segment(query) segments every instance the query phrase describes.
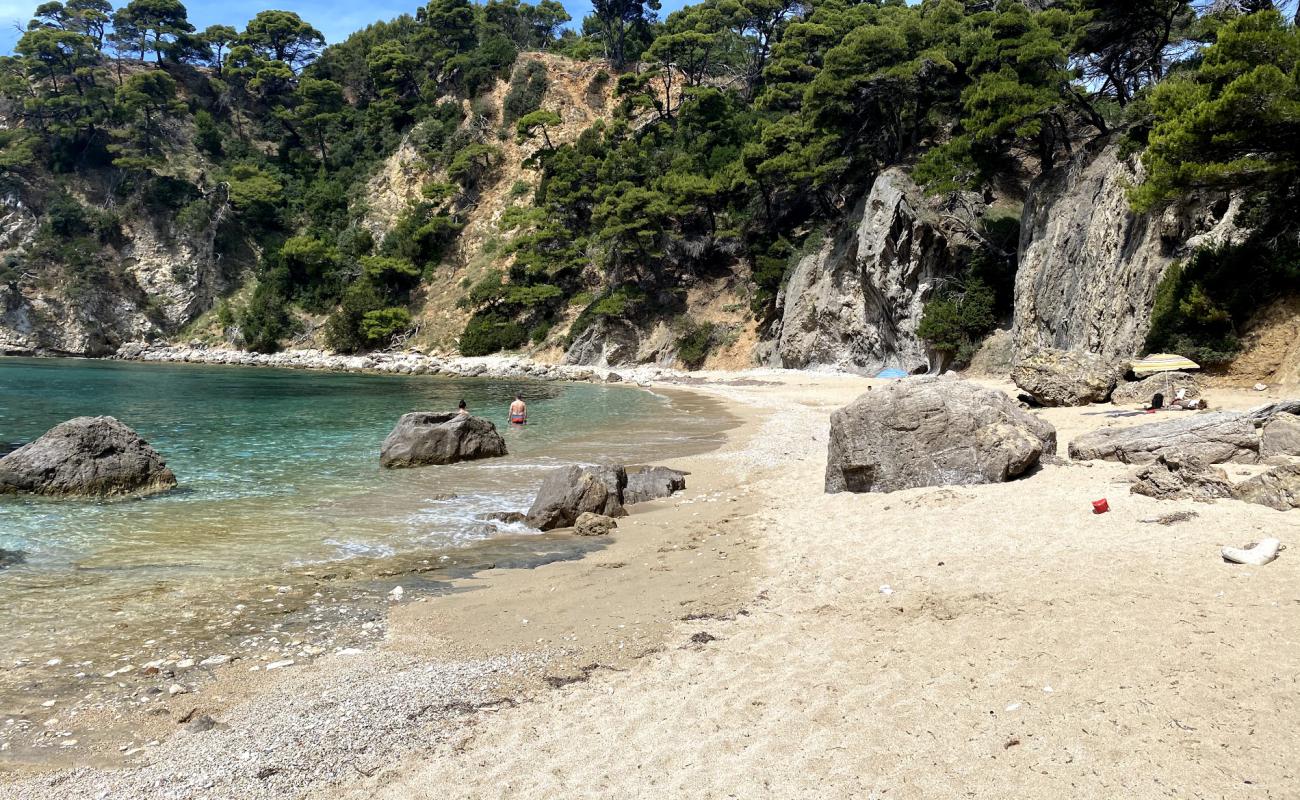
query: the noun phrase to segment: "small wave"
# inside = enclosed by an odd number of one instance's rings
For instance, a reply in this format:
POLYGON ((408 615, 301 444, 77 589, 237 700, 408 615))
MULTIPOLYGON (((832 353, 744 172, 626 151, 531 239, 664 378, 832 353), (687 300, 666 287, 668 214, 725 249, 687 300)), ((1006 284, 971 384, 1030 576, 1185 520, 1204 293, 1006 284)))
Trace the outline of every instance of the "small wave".
POLYGON ((384 544, 349 541, 342 541, 334 539, 326 539, 323 543, 338 549, 338 560, 359 557, 388 557, 397 554, 397 549, 384 544))

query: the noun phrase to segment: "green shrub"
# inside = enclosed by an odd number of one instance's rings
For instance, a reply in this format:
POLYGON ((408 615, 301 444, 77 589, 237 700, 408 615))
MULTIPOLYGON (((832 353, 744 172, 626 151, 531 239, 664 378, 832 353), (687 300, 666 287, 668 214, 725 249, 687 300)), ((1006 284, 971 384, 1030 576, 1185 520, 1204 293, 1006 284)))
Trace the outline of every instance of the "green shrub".
POLYGON ((356 352, 365 348, 369 341, 362 327, 366 315, 384 308, 386 304, 384 298, 371 282, 363 279, 355 282, 345 291, 339 306, 330 316, 326 323, 324 331, 324 339, 327 346, 335 351, 347 353, 356 352))
POLYGON ((362 317, 360 323, 360 333, 368 345, 379 347, 387 345, 396 335, 405 331, 411 327, 412 319, 408 310, 401 307, 387 307, 367 312, 362 317))
POLYGON ((697 369, 702 365, 712 348, 716 327, 713 323, 707 322, 699 325, 689 324, 677 341, 677 356, 679 361, 689 369, 697 369))
POLYGON ((516 67, 510 80, 509 87, 502 106, 502 121, 504 125, 509 126, 519 119, 540 108, 549 85, 549 81, 545 65, 539 61, 531 60, 516 67))
POLYGON ((934 349, 949 356, 955 366, 963 366, 969 363, 980 343, 996 327, 995 292, 979 278, 967 277, 957 285, 939 292, 925 303, 921 320, 917 329, 917 335, 934 349))
POLYGON ((459 348, 462 356, 479 356, 492 354, 502 350, 513 349, 523 346, 528 340, 528 332, 519 323, 494 312, 481 312, 476 314, 468 321, 459 342, 459 348))
POLYGON ((254 291, 247 307, 240 316, 240 327, 246 346, 256 352, 273 352, 279 349, 279 341, 292 331, 292 321, 288 311, 287 287, 289 282, 287 270, 281 266, 263 278, 254 291))
POLYGON ((1147 352, 1171 352, 1183 355, 1207 366, 1226 363, 1241 350, 1239 332, 1252 316, 1279 297, 1295 293, 1300 286, 1300 249, 1293 245, 1273 245, 1253 240, 1243 244, 1199 249, 1185 262, 1170 266, 1158 286, 1148 335, 1145 344, 1147 352))

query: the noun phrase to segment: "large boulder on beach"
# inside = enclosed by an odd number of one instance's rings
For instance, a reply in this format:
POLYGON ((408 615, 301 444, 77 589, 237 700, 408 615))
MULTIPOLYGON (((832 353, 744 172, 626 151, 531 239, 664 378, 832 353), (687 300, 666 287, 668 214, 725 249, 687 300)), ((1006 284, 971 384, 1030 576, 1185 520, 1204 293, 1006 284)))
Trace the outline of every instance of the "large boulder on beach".
POLYGON ((1044 406, 1078 406, 1106 402, 1123 372, 1120 363, 1092 353, 1038 348, 1020 358, 1010 374, 1015 385, 1038 404, 1044 406))
POLYGON ((885 492, 926 486, 979 484, 1005 481, 1024 474, 1038 463, 1041 456, 1056 452, 1056 431, 1051 425, 1023 410, 1007 394, 950 376, 904 379, 868 392, 832 415, 825 488, 826 492, 885 492))
POLYGON ((623 496, 623 503, 627 505, 668 497, 677 492, 685 489, 687 473, 666 467, 658 466, 646 466, 644 467, 628 467, 627 472, 627 484, 623 496))
POLYGON ((0 459, 0 493, 28 493, 53 496, 107 497, 129 495, 144 495, 169 490, 177 485, 176 478, 159 453, 132 429, 112 416, 74 418, 56 426, 36 440, 17 449, 0 459))
POLYGON ((1300 508, 1300 465, 1289 465, 1272 469, 1234 486, 1231 495, 1239 500, 1262 505, 1281 511, 1300 508))
POLYGON ((1111 396, 1111 403, 1118 405, 1148 405, 1156 393, 1162 393, 1166 405, 1174 399, 1176 389, 1185 389, 1185 399, 1195 399, 1200 397, 1202 392, 1198 377, 1186 372, 1174 371, 1149 376, 1139 380, 1118 383, 1111 396))
POLYGON ((1300 417, 1289 414, 1282 414, 1268 420, 1262 428, 1260 448, 1260 455, 1262 459, 1277 457, 1300 457, 1300 417))
POLYGON ((554 470, 547 474, 527 515, 528 524, 541 530, 573 526, 581 515, 588 512, 609 517, 626 516, 622 497, 628 481, 626 469, 620 465, 607 465, 591 466, 572 465, 554 470))
POLYGON ((381 446, 380 462, 383 467, 395 468, 452 463, 508 455, 504 440, 490 421, 469 415, 421 411, 404 414, 381 446))
POLYGON ((1169 453, 1160 456, 1154 461, 1139 468, 1134 474, 1130 492, 1158 499, 1188 499, 1209 503, 1215 499, 1231 497, 1233 493, 1232 485, 1223 470, 1177 453, 1169 453))
POLYGON ((1243 412, 1222 411, 1214 412, 1168 411, 1170 418, 1160 422, 1128 427, 1103 428, 1080 436, 1069 444, 1070 458, 1077 460, 1106 460, 1137 464, 1151 463, 1161 456, 1175 454, 1209 464, 1230 462, 1255 463, 1261 460, 1261 430, 1278 419, 1286 420, 1300 413, 1300 400, 1289 400, 1243 412))

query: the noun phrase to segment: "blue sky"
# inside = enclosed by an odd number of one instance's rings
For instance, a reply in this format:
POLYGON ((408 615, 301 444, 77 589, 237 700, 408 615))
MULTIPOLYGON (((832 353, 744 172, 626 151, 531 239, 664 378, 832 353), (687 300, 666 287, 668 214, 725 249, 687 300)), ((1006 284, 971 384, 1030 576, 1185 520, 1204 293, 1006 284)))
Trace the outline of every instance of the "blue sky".
MULTIPOLYGON (((369 2, 354 0, 325 0, 321 2, 306 2, 301 0, 231 0, 216 3, 210 0, 195 0, 185 3, 192 23, 200 30, 212 24, 226 24, 242 29, 247 21, 259 11, 269 8, 294 11, 322 32, 330 43, 340 41, 350 33, 377 20, 390 19, 404 13, 413 13, 423 3, 418 0, 373 0, 369 2)), ((0 0, 0 52, 9 53, 40 0, 0 0)), ((591 10, 590 0, 561 0, 577 24, 591 10)), ((661 15, 685 5, 685 0, 664 0, 661 15)), ((110 0, 116 6, 123 5, 130 0, 110 0)))

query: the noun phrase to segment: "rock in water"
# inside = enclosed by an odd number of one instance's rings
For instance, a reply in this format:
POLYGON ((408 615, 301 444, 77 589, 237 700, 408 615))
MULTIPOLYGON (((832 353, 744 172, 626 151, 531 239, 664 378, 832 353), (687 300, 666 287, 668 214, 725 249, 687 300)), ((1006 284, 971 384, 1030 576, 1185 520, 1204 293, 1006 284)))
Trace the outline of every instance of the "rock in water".
POLYGON ((551 471, 545 478, 527 515, 528 524, 541 530, 573 526, 579 517, 586 512, 612 517, 621 517, 627 514, 623 504, 623 496, 628 480, 625 468, 619 465, 606 465, 590 467, 572 465, 551 471))
POLYGON ((27 555, 25 551, 0 548, 0 570, 8 567, 25 563, 27 555))
POLYGON ((1040 348, 1024 356, 1018 361, 1011 374, 1013 382, 1036 402, 1044 406, 1079 406, 1106 401, 1115 387, 1122 369, 1117 362, 1104 359, 1096 354, 1040 348))
POLYGON ((979 484, 1005 481, 1025 473, 1045 454, 1056 453, 1056 430, 1049 424, 1024 411, 1006 394, 949 376, 904 379, 865 394, 832 415, 825 488, 826 492, 885 492, 925 486, 979 484))
POLYGON ((652 467, 629 467, 627 473, 627 484, 623 496, 624 505, 628 505, 671 496, 673 494, 686 488, 685 472, 661 466, 652 467))
POLYGON ((585 512, 578 517, 574 526, 576 534, 582 536, 593 536, 606 535, 613 529, 618 527, 617 521, 610 517, 589 512, 585 512))
POLYGON ((0 493, 30 493, 54 496, 84 496, 103 497, 150 494, 168 490, 177 486, 177 479, 158 452, 134 431, 113 417, 78 417, 58 425, 36 440, 0 458, 0 493))
POLYGON ((1173 401, 1177 389, 1184 389, 1186 399, 1195 399, 1200 397, 1202 393, 1198 379, 1189 373, 1177 371, 1152 375, 1137 381, 1118 383, 1111 396, 1111 403, 1118 405, 1148 405, 1155 394, 1160 392, 1164 397, 1165 406, 1173 401))
POLYGON ((1245 502, 1259 504, 1281 511, 1300 508, 1300 466, 1289 465, 1272 469, 1234 486, 1232 492, 1234 497, 1245 502))
POLYGON ((1130 492, 1158 499, 1190 499, 1208 503, 1214 499, 1231 497, 1233 493, 1232 485, 1223 471, 1179 454, 1169 453, 1158 457, 1154 462, 1137 470, 1130 492))
POLYGON ((434 464, 444 464, 507 455, 507 446, 492 422, 481 418, 454 413, 412 412, 402 416, 395 427, 382 444, 380 458, 381 466, 388 468, 410 467, 434 464))
POLYGON ((1162 455, 1177 454, 1208 464, 1229 462, 1255 463, 1260 460, 1261 437, 1258 429, 1277 419, 1300 414, 1300 400, 1289 400, 1245 412, 1215 412, 1205 413, 1185 411, 1169 412, 1173 417, 1162 422, 1123 428, 1104 428, 1082 435, 1069 444, 1069 455, 1076 460, 1107 460, 1136 464, 1150 463, 1162 455))

